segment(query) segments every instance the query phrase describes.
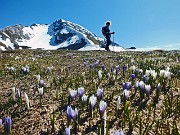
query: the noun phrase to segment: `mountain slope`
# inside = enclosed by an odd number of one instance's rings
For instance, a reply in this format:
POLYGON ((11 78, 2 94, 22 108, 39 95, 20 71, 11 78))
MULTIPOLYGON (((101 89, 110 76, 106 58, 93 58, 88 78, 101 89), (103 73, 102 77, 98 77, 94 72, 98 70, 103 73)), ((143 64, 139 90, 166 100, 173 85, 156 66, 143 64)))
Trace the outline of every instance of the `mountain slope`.
MULTIPOLYGON (((94 47, 99 47, 99 45, 103 44, 104 40, 88 30, 81 26, 77 24, 75 24, 71 22, 60 19, 61 20, 57 20, 51 24, 34 24, 30 26, 17 25, 13 26, 7 27, 4 29, 0 30, 0 49, 2 50, 17 49, 23 48, 24 49, 28 48, 33 49, 44 49, 49 50, 54 49, 52 50, 61 49, 82 50, 84 49, 82 48, 88 48, 88 50, 93 50, 94 47)), ((115 45, 123 50, 123 48, 116 44, 115 45)))

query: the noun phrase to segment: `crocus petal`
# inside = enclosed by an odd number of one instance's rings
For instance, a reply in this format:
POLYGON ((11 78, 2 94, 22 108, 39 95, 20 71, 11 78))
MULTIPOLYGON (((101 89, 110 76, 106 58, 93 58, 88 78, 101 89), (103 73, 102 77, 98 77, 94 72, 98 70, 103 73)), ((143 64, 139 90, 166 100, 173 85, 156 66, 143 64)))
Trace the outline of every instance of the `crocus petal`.
POLYGON ((117 101, 117 107, 116 105, 117 110, 119 110, 121 102, 121 97, 119 95, 117 101))
POLYGON ((73 120, 77 120, 76 119, 78 115, 78 111, 76 107, 75 110, 71 109, 71 117, 73 120))
POLYGON ((97 96, 96 98, 93 94, 89 99, 89 101, 91 105, 92 109, 95 105, 97 100, 97 96))
POLYGON ((88 96, 84 95, 82 97, 82 103, 84 104, 87 100, 88 96))
POLYGON ((101 100, 99 106, 101 116, 103 116, 104 113, 106 109, 107 103, 101 100))
POLYGON ((145 75, 148 76, 150 75, 150 70, 147 70, 146 68, 145 75))
POLYGON ((143 81, 140 81, 139 84, 140 89, 143 90, 144 90, 144 87, 145 85, 143 81))
POLYGON ((126 88, 123 92, 123 96, 125 99, 129 99, 128 98, 130 94, 130 90, 129 92, 126 88))
POLYGON ((12 90, 12 97, 15 102, 15 94, 16 96, 15 91, 15 87, 13 87, 12 90))
POLYGON ((103 91, 103 89, 98 88, 97 90, 97 94, 99 101, 102 97, 103 91))
POLYGON ((135 74, 132 74, 131 77, 133 81, 135 78, 135 74))
POLYGON ((65 129, 65 133, 63 134, 67 135, 70 135, 70 127, 69 127, 65 129))
POLYGON ((147 96, 151 95, 150 94, 151 86, 149 85, 145 85, 145 88, 147 96))
POLYGON ((0 119, 0 127, 2 124, 2 119, 0 119))
POLYGON ((6 133, 9 134, 10 134, 11 130, 12 122, 11 118, 8 116, 7 116, 4 121, 4 128, 6 133))
POLYGON ((100 70, 99 69, 98 74, 99 79, 102 79, 102 71, 100 70))
POLYGON ((135 90, 137 90, 139 86, 139 82, 137 81, 134 87, 135 87, 135 90))
POLYGON ((71 110, 72 110, 71 106, 68 106, 66 112, 68 121, 69 120, 71 119, 71 110))
POLYGON ((43 87, 39 88, 38 87, 39 95, 42 96, 43 94, 43 87))
POLYGON ((161 88, 160 83, 158 83, 157 88, 157 89, 159 92, 161 88))
POLYGON ((120 131, 116 131, 115 130, 114 135, 124 135, 123 131, 118 132, 120 131))
POLYGON ((27 109, 29 109, 29 99, 26 93, 24 93, 25 99, 27 105, 27 109))
POLYGON ((126 82, 125 85, 125 89, 129 90, 131 87, 131 82, 126 82))
POLYGON ((76 96, 77 92, 78 91, 74 90, 69 89, 69 94, 72 100, 74 100, 75 96, 76 96))
POLYGON ((40 80, 39 85, 39 87, 44 87, 44 80, 40 80))
POLYGON ((83 87, 79 87, 81 88, 78 88, 78 93, 79 97, 82 97, 85 91, 83 87))
POLYGON ((105 66, 103 64, 101 68, 103 69, 101 70, 105 70, 105 66))

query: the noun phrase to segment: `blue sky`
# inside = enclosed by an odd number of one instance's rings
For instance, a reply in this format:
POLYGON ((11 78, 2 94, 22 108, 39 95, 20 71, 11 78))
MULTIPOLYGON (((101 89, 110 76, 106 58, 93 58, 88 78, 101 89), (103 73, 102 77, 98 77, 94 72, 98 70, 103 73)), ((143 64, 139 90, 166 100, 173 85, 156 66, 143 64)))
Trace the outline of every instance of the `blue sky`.
POLYGON ((17 24, 30 25, 34 23, 51 23, 56 20, 62 18, 69 21, 80 24, 89 30, 102 37, 101 31, 101 27, 104 25, 105 21, 109 20, 113 23, 110 28, 111 30, 116 32, 115 37, 115 41, 124 47, 136 46, 136 48, 153 48, 180 49, 180 0, 1 0, 0 28, 1 29, 7 26, 13 25, 17 24))

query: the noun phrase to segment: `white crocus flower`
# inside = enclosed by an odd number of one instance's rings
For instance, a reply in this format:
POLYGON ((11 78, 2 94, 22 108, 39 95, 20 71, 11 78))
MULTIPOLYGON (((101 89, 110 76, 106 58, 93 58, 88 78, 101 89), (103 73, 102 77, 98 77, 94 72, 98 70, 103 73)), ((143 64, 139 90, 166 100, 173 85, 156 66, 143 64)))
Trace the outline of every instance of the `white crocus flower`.
POLYGON ((136 67, 134 65, 129 68, 133 71, 135 71, 136 67))
POLYGON ((150 70, 146 70, 145 73, 146 76, 149 76, 150 74, 150 70))
POLYGON ((119 95, 117 101, 117 107, 116 105, 117 110, 119 110, 121 102, 121 97, 119 95))
POLYGON ((100 69, 98 72, 98 76, 101 81, 102 78, 102 71, 100 69))
POLYGON ((107 75, 109 80, 111 76, 109 72, 107 75))
POLYGON ((77 92, 76 90, 69 89, 69 93, 70 97, 74 100, 75 96, 76 96, 77 92))
POLYGON ((41 78, 39 74, 38 75, 34 75, 37 79, 39 84, 40 81, 40 77, 41 78))
POLYGON ((38 87, 39 95, 42 96, 43 94, 43 87, 39 88, 38 87))
POLYGON ((129 99, 128 98, 130 94, 130 90, 129 92, 126 88, 123 92, 123 95, 125 99, 129 99))
POLYGON ((149 96, 150 94, 151 86, 149 85, 145 85, 146 94, 149 96))
POLYGON ((99 104, 99 107, 101 116, 103 116, 107 106, 107 103, 105 101, 101 100, 99 104))
POLYGON ((24 93, 25 99, 27 105, 27 109, 31 108, 29 106, 30 101, 29 103, 29 99, 26 93, 24 93))
POLYGON ((86 78, 83 82, 85 86, 87 83, 86 78))
POLYGON ((155 80, 157 76, 157 72, 153 72, 152 75, 153 79, 155 80))
POLYGON ((155 70, 150 70, 150 74, 152 77, 155 72, 155 70))
POLYGON ((87 100, 88 96, 86 96, 85 93, 82 97, 82 103, 84 104, 87 100))
POLYGON ((145 85, 143 81, 140 81, 139 84, 140 89, 143 90, 144 90, 144 85, 145 85))
POLYGON ((170 67, 168 67, 167 66, 166 71, 169 71, 170 69, 170 67))
POLYGON ((12 94, 11 94, 14 101, 15 101, 15 97, 16 93, 15 91, 15 87, 13 87, 12 90, 12 94))
POLYGON ((94 93, 89 99, 89 101, 91 105, 92 109, 95 105, 97 100, 97 97, 94 96, 94 93))
POLYGON ((115 80, 116 76, 114 74, 113 76, 113 80, 115 80))
POLYGON ((139 69, 139 73, 143 73, 143 70, 141 69, 139 69))
POLYGON ((166 71, 164 75, 164 78, 166 78, 170 80, 171 78, 171 72, 167 71, 166 71))
POLYGON ((160 76, 163 77, 164 77, 165 73, 165 70, 160 70, 160 76))

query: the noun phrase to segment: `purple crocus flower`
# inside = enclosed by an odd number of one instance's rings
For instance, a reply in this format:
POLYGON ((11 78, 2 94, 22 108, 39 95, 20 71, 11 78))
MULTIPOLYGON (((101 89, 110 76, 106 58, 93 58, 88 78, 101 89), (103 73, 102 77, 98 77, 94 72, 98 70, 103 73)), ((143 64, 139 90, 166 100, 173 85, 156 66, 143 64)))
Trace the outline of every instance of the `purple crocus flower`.
POLYGON ((129 99, 128 98, 130 94, 130 90, 129 92, 126 88, 123 92, 123 96, 125 99, 129 99))
POLYGON ((85 91, 83 87, 79 87, 81 88, 78 88, 78 96, 81 98, 84 94, 85 91))
POLYGON ((125 85, 124 88, 128 90, 131 88, 131 82, 127 82, 123 85, 125 85))
POLYGON ((135 78, 135 74, 131 74, 132 82, 135 78))
POLYGON ((139 84, 140 89, 143 91, 144 91, 144 89, 145 85, 143 81, 140 81, 139 84))
POLYGON ((76 107, 75 110, 71 109, 71 117, 73 120, 77 120, 76 119, 78 115, 78 111, 76 107))
POLYGON ((0 127, 2 124, 2 119, 0 119, 0 127))
POLYGON ((160 83, 158 83, 157 88, 157 89, 159 92, 161 88, 160 83))
POLYGON ((119 70, 120 68, 120 66, 119 65, 114 68, 119 70))
POLYGON ((115 130, 114 135, 124 135, 123 131, 116 131, 115 130))
POLYGON ((97 91, 97 96, 100 101, 101 97, 102 99, 103 89, 98 88, 97 91))
POLYGON ((66 127, 64 134, 66 135, 70 135, 70 127, 68 127, 67 129, 66 127))
POLYGON ((123 71, 126 71, 127 70, 127 66, 123 66, 123 71))
POLYGON ((23 67, 22 67, 21 71, 23 71, 21 72, 25 74, 29 73, 29 67, 27 66, 23 67))
POLYGON ((77 91, 75 90, 71 90, 70 88, 69 92, 69 96, 70 96, 73 101, 75 97, 77 93, 77 91))
POLYGON ((95 63, 95 67, 96 66, 100 64, 100 61, 98 59, 95 63))
POLYGON ((68 106, 66 112, 68 121, 70 121, 71 117, 71 110, 72 110, 71 106, 68 106))
POLYGON ((139 82, 137 81, 134 87, 135 89, 136 90, 137 90, 139 86, 139 82))
POLYGON ((44 80, 40 80, 39 85, 40 88, 44 87, 44 80))
POLYGON ((123 90, 127 88, 126 87, 125 83, 122 84, 123 90))
POLYGON ((145 74, 142 79, 144 83, 145 82, 149 79, 148 78, 145 74))
POLYGON ((105 66, 103 65, 101 66, 102 70, 105 70, 105 66))
POLYGON ((114 74, 117 75, 118 75, 118 71, 119 71, 117 68, 114 70, 114 74))
POLYGON ((101 100, 99 106, 101 118, 103 116, 106 109, 107 103, 101 100))
POLYGON ((123 66, 123 76, 125 76, 125 71, 127 70, 127 66, 123 66))
POLYGON ((4 126, 5 132, 6 134, 10 134, 11 130, 12 122, 11 118, 8 116, 7 116, 4 121, 4 126))
POLYGON ((85 62, 84 62, 84 66, 85 68, 87 63, 85 62))
POLYGON ((93 67, 93 64, 90 64, 90 69, 94 68, 93 67))

